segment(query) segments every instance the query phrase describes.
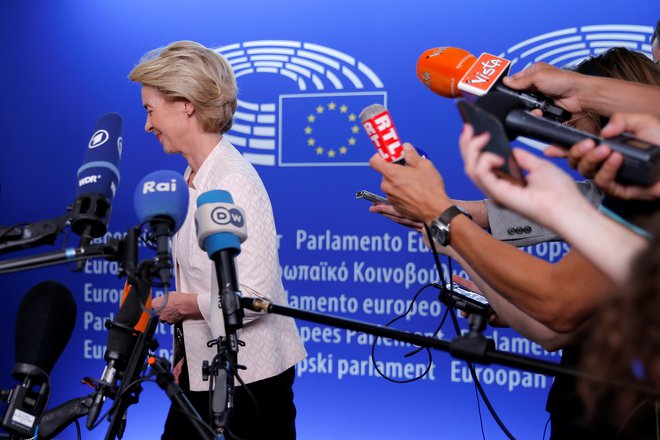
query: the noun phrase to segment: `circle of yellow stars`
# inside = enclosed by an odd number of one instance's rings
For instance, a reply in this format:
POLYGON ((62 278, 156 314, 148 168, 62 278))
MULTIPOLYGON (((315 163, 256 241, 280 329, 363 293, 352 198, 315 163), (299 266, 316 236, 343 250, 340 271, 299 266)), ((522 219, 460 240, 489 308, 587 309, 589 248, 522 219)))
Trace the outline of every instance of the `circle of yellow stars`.
POLYGON ((338 155, 345 155, 348 151, 349 147, 354 146, 357 141, 354 136, 359 130, 359 126, 357 123, 357 116, 353 113, 349 112, 349 107, 343 104, 338 106, 335 102, 330 102, 325 106, 319 105, 315 108, 314 112, 307 116, 307 126, 303 129, 307 138, 307 145, 315 150, 317 155, 327 155, 328 158, 334 158, 338 155), (326 111, 331 112, 338 111, 340 114, 344 114, 352 125, 350 129, 351 133, 346 142, 338 147, 332 147, 328 148, 321 145, 313 137, 313 125, 320 116, 324 114, 326 111))

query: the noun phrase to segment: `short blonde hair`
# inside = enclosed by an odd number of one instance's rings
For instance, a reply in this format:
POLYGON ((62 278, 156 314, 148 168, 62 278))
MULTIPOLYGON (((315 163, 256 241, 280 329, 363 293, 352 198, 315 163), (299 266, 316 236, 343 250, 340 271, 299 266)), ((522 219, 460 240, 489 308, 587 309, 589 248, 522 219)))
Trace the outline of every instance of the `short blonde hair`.
POLYGON ((229 63, 221 56, 212 50, 194 41, 177 41, 166 46, 147 52, 129 74, 129 80, 155 88, 165 95, 168 101, 187 100, 195 106, 196 114, 204 130, 208 132, 224 133, 230 129, 233 123, 233 115, 237 106, 237 87, 235 77, 229 63))

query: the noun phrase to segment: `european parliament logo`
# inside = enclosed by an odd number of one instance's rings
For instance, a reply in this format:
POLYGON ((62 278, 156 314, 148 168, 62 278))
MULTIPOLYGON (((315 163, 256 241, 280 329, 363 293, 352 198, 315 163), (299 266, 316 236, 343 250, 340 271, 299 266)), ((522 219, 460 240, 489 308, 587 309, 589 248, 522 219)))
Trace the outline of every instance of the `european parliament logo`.
POLYGON ((363 108, 374 103, 386 106, 387 97, 382 81, 368 66, 347 54, 328 47, 305 42, 282 40, 262 40, 234 44, 214 49, 230 63, 239 82, 241 77, 256 74, 266 74, 275 75, 288 81, 300 93, 281 93, 276 100, 264 102, 250 102, 239 98, 233 127, 225 136, 252 164, 276 166, 365 166, 375 151, 368 138, 363 132, 358 116, 363 108))

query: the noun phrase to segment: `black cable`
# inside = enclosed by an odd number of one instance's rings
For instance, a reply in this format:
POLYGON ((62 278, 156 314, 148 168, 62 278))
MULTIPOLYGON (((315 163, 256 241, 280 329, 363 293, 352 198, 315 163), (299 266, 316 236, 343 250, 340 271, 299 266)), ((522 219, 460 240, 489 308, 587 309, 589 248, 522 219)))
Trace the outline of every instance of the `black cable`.
MULTIPOLYGON (((230 361, 227 361, 229 369, 228 373, 229 377, 234 376, 246 392, 253 405, 255 412, 255 426, 259 426, 261 422, 261 416, 259 407, 256 398, 247 385, 242 379, 238 373, 238 371, 230 361)), ((209 420, 211 420, 213 416, 212 411, 212 403, 215 377, 212 375, 209 376, 209 415, 209 420)), ((226 430, 229 434, 232 440, 248 440, 253 438, 253 435, 248 436, 246 439, 235 435, 230 428, 231 424, 229 422, 226 430)), ((212 360, 211 365, 214 365, 218 360, 220 353, 217 353, 212 360)))
POLYGON ((113 403, 107 411, 101 416, 100 416, 96 422, 89 430, 92 430, 98 427, 108 416, 115 408, 126 393, 136 386, 143 382, 155 382, 155 380, 149 377, 144 378, 139 378, 130 383, 117 395, 113 398, 113 403))
MULTIPOLYGON (((483 422, 483 418, 481 410, 481 402, 479 398, 478 386, 477 385, 478 379, 474 370, 473 372, 473 363, 467 362, 473 378, 475 392, 477 404, 478 416, 479 414, 480 427, 482 435, 482 439, 485 440, 485 432, 483 422)), ((450 279, 448 284, 453 286, 453 281, 451 277, 453 273, 453 262, 452 258, 448 257, 448 271, 450 275, 450 279)), ((452 320, 457 336, 460 336, 460 328, 457 321, 454 311, 452 309, 452 320)), ((449 308, 453 308, 450 304, 449 308)), ((443 285, 446 286, 447 284, 443 285)))
POLYGON ((483 424, 483 418, 481 408, 481 399, 480 401, 478 390, 476 386, 474 388, 475 396, 477 403, 477 408, 479 416, 480 426, 482 437, 485 440, 485 432, 483 424))
POLYGON ((550 422, 550 419, 549 416, 545 424, 543 432, 542 440, 545 440, 545 436, 547 431, 548 426, 550 422))
MULTIPOLYGON (((431 350, 427 347, 419 347, 403 356, 408 358, 422 350, 426 350, 428 358, 428 363, 426 369, 417 377, 410 379, 403 380, 393 379, 387 376, 382 372, 375 359, 375 350, 380 336, 376 336, 372 344, 371 355, 371 360, 376 372, 382 377, 390 382, 403 384, 404 383, 410 383, 419 380, 425 376, 431 369, 433 360, 431 350)), ((387 327, 408 315, 412 310, 413 305, 424 289, 435 286, 432 284, 427 284, 419 289, 413 297, 406 311, 402 315, 398 316, 384 325, 387 327)), ((444 314, 439 325, 437 327, 432 336, 433 337, 437 336, 437 335, 445 321, 447 314, 447 309, 444 314)))
MULTIPOLYGON (((253 404, 255 411, 255 426, 259 426, 261 422, 261 416, 259 407, 256 398, 250 389, 248 385, 244 383, 237 370, 234 370, 234 374, 237 379, 248 395, 253 404)), ((241 440, 241 438, 236 436, 231 430, 232 429, 228 428, 228 432, 234 440, 241 440)), ((248 439, 252 439, 254 437, 249 435, 248 439)))
POLYGON ((77 418, 75 421, 76 430, 77 440, 81 440, 82 437, 80 424, 77 418))
MULTIPOLYGON (((466 361, 474 383, 491 415, 505 435, 510 439, 514 440, 513 435, 508 430, 499 417, 492 406, 477 376, 472 362, 466 361)), ((438 272, 443 287, 446 286, 435 243, 431 237, 430 231, 427 225, 425 223, 424 227, 427 235, 438 272)), ((450 314, 457 336, 461 336, 460 329, 452 306, 447 307, 451 309, 450 314)), ((449 259, 450 263, 451 265, 451 259, 449 259)))

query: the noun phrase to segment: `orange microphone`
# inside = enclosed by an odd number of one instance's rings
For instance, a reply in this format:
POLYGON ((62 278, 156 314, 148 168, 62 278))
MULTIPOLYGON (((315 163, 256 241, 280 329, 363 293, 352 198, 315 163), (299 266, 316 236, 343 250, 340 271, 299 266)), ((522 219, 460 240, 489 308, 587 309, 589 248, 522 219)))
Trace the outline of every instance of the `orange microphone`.
POLYGON ((437 47, 425 51, 420 57, 417 64, 417 75, 424 85, 438 95, 449 98, 463 97, 470 101, 474 101, 479 97, 491 92, 497 92, 514 97, 528 110, 539 109, 547 116, 560 121, 571 119, 571 114, 562 108, 555 105, 552 99, 536 92, 514 90, 502 84, 502 78, 508 74, 511 62, 503 58, 483 52, 478 58, 463 49, 452 47, 437 47))
POLYGON ((425 51, 420 57, 417 64, 417 75, 421 82, 432 91, 441 96, 449 98, 455 98, 463 96, 458 88, 458 81, 464 76, 468 69, 474 65, 476 58, 473 54, 462 49, 451 47, 437 47, 425 51))

